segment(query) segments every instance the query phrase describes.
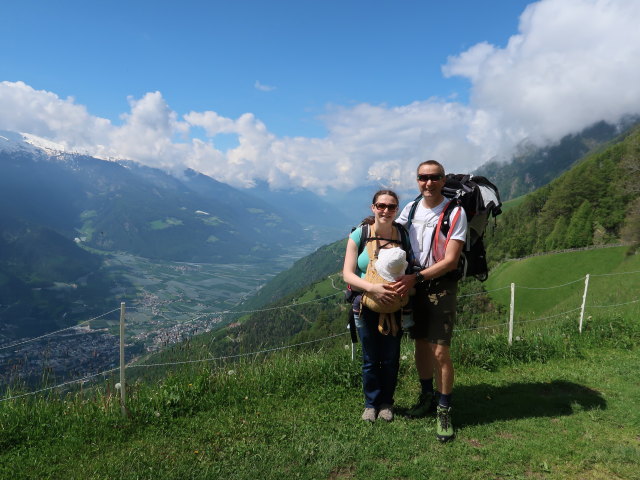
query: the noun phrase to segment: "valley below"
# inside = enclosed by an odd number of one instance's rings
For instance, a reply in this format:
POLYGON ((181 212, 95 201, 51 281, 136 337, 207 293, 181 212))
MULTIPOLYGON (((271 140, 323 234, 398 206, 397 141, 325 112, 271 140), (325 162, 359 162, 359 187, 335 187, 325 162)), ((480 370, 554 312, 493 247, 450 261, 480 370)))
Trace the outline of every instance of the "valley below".
POLYGON ((119 341, 120 301, 125 303, 125 335, 127 363, 146 353, 155 351, 198 334, 215 330, 231 322, 241 314, 242 302, 257 291, 272 277, 315 249, 317 245, 294 246, 285 254, 257 264, 216 264, 157 261, 122 253, 105 255, 101 269, 112 281, 112 290, 103 292, 105 297, 114 299, 114 307, 97 314, 91 303, 95 298, 85 298, 74 304, 74 312, 65 312, 63 316, 72 314, 76 323, 70 327, 36 336, 16 338, 4 332, 0 337, 0 395, 13 388, 27 386, 34 388, 76 380, 110 371, 119 366, 119 341))

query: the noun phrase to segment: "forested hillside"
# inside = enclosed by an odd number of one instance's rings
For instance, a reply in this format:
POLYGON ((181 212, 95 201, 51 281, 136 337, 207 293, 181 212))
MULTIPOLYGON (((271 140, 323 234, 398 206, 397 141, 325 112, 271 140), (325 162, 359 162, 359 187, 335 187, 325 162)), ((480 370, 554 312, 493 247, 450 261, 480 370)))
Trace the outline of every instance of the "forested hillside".
POLYGON ((285 271, 281 272, 272 279, 253 296, 241 305, 238 309, 243 310, 255 309, 275 301, 313 283, 323 279, 331 274, 341 270, 346 246, 346 239, 320 247, 314 252, 296 261, 292 267, 285 271))
POLYGON ((498 218, 497 228, 488 230, 487 247, 489 258, 494 261, 548 251, 613 243, 621 241, 638 242, 640 238, 640 190, 637 183, 638 173, 640 169, 640 128, 634 128, 622 141, 586 158, 573 168, 546 186, 528 195, 515 207, 510 209, 498 218))
MULTIPOLYGON (((112 291, 116 284, 101 268, 101 259, 80 248, 73 242, 52 229, 0 215, 0 338, 16 338, 44 333, 52 329, 66 327, 75 323, 74 314, 81 304, 84 315, 107 311, 117 301, 112 291)), ((122 286, 129 286, 127 279, 122 279, 122 286)))

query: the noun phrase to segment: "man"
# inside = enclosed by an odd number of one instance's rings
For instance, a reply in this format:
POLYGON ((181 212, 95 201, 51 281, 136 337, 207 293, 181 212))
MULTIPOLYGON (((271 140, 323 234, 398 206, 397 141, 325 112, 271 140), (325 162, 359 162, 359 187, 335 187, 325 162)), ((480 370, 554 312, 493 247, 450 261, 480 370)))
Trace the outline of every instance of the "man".
POLYGON ((403 209, 397 221, 408 227, 413 253, 421 268, 419 272, 401 277, 394 285, 398 293, 404 295, 414 286, 416 291, 413 301, 414 326, 410 330, 410 335, 415 341, 415 361, 421 385, 421 393, 417 403, 407 412, 410 416, 421 417, 435 410, 437 414, 437 438, 444 443, 454 437, 454 431, 451 420, 451 398, 454 380, 454 369, 450 354, 450 345, 456 312, 457 279, 448 273, 456 270, 466 237, 467 221, 464 209, 456 206, 450 214, 450 228, 447 237, 437 229, 440 217, 450 201, 441 193, 445 183, 445 168, 436 160, 428 160, 419 165, 417 171, 417 184, 422 195, 410 225, 408 218, 413 201, 403 209), (434 373, 438 392, 434 392, 433 382, 434 373))

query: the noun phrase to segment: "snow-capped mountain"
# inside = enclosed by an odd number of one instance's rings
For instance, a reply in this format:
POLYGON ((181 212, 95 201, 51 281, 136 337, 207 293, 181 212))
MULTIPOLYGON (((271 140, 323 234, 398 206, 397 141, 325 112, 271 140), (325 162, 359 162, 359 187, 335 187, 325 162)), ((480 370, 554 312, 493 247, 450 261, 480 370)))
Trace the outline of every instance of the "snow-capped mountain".
POLYGON ((147 257, 173 260, 224 263, 242 260, 263 261, 295 244, 311 241, 303 227, 264 201, 193 171, 186 172, 184 178, 180 179, 157 169, 142 166, 134 162, 113 162, 67 151, 61 146, 29 134, 0 131, 0 216, 19 219, 31 224, 47 227, 68 238, 93 248, 124 251, 147 257))
POLYGON ((0 152, 13 153, 29 153, 39 155, 53 155, 61 153, 65 151, 64 146, 34 135, 26 133, 13 132, 4 130, 0 130, 0 152))

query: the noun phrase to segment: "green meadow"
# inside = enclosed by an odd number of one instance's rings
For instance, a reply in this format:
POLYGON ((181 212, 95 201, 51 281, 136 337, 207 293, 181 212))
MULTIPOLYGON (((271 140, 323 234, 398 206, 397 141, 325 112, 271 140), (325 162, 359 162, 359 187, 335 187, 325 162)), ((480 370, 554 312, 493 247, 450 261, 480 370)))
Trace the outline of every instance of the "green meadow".
POLYGON ((278 353, 267 358, 259 356, 230 365, 177 369, 157 384, 133 385, 128 388, 128 417, 122 418, 112 380, 92 391, 6 401, 0 404, 0 478, 131 479, 280 479, 284 477, 307 479, 488 479, 635 479, 640 465, 640 412, 636 407, 640 399, 638 340, 640 335, 637 327, 624 348, 605 343, 596 347, 580 346, 577 338, 572 339, 579 355, 550 357, 533 361, 504 357, 501 366, 491 369, 462 365, 458 368, 455 398, 456 439, 444 445, 436 442, 434 419, 407 419, 400 414, 412 403, 418 391, 410 342, 404 342, 400 382, 396 397, 397 416, 393 423, 378 421, 372 425, 361 422, 362 396, 359 384, 359 360, 352 361, 344 345, 278 353))
POLYGON ((584 317, 585 321, 591 316, 614 308, 618 312, 633 318, 640 318, 640 302, 629 303, 639 299, 640 285, 640 255, 628 255, 629 247, 613 247, 536 256, 523 259, 504 262, 491 271, 485 287, 493 301, 508 308, 510 304, 511 283, 515 284, 514 307, 514 325, 536 322, 548 317, 557 318, 557 316, 575 319, 577 329, 584 295, 586 274, 590 276, 587 292, 584 317))

